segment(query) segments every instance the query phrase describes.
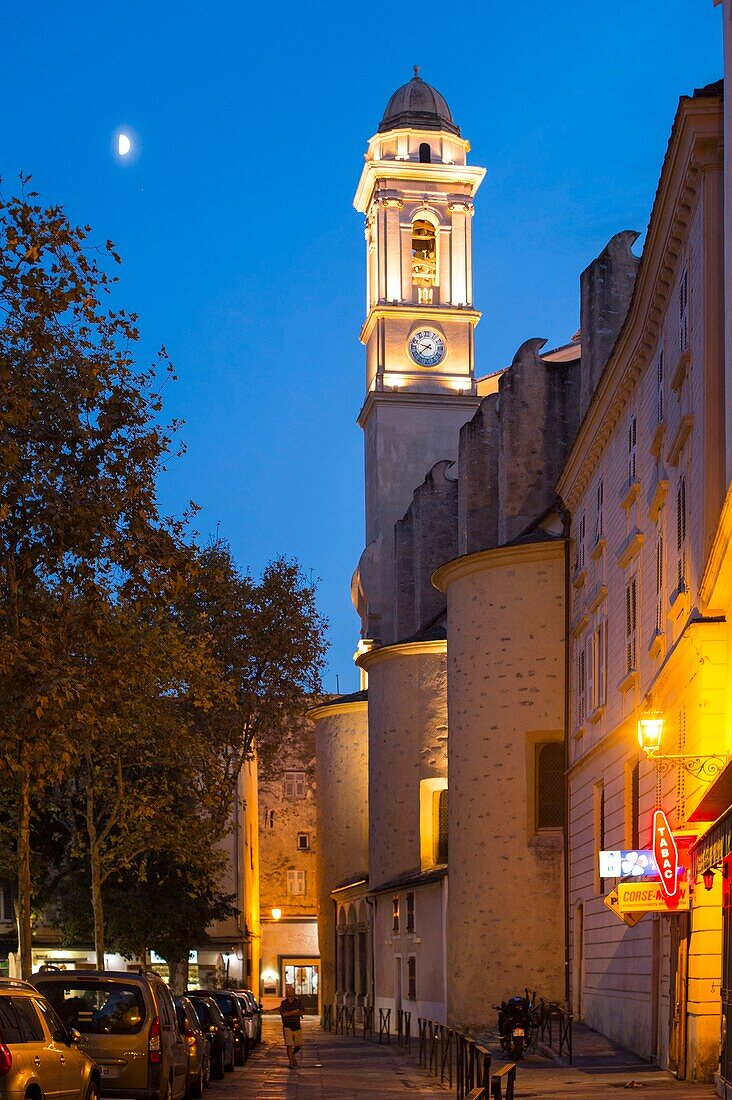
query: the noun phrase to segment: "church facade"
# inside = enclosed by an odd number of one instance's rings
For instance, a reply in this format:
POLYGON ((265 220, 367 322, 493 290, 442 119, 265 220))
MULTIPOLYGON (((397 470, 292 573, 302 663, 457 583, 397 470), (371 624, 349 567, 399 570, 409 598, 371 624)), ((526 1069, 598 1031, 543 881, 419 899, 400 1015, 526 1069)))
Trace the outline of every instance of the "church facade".
MULTIPOLYGON (((315 709, 319 831, 318 903, 323 1003, 388 1011, 433 1019, 478 1033, 495 1024, 491 1003, 529 986, 602 1033, 682 1077, 717 1081, 720 1095, 732 1086, 732 1007, 724 974, 732 973, 732 787, 728 618, 732 599, 732 404, 731 216, 730 121, 721 82, 680 98, 641 257, 632 252, 638 233, 618 232, 580 276, 580 331, 556 349, 533 337, 520 346, 510 366, 481 376, 475 362, 471 224, 485 170, 468 164, 468 146, 443 97, 416 74, 392 96, 367 152, 354 204, 366 221, 367 314, 360 336, 366 350, 366 395, 359 419, 365 438, 366 546, 354 575, 351 596, 361 620, 361 690, 315 709), (646 909, 629 912, 633 874, 608 862, 615 853, 655 854, 660 820, 679 867, 651 878, 646 909)), ((724 0, 726 70, 732 47, 730 1, 724 0)))

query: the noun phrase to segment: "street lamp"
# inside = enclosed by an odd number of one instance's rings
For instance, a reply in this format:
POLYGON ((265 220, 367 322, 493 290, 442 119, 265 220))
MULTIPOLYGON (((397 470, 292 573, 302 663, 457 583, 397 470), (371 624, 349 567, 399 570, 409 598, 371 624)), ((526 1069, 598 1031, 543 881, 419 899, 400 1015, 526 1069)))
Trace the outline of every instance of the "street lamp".
POLYGON ((648 710, 641 713, 638 722, 638 739, 640 746, 650 760, 654 762, 660 774, 665 775, 673 766, 679 766, 692 775, 701 780, 711 781, 723 770, 729 759, 728 754, 713 754, 709 755, 693 754, 686 755, 660 754, 664 722, 663 713, 648 710))
POLYGON ((282 916, 282 911, 279 907, 275 907, 271 909, 271 916, 274 921, 279 921, 282 916))

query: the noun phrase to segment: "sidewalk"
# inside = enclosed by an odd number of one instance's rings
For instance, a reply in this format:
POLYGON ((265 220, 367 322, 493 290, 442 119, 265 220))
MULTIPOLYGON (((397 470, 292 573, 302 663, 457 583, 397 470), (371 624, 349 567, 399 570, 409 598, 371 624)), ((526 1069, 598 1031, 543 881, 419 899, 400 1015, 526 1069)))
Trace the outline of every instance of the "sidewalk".
MULTIPOLYGON (((247 1100, 383 1100, 405 1094, 436 1100, 449 1100, 455 1094, 418 1066, 417 1040, 413 1038, 411 1054, 405 1054, 395 1046, 323 1032, 315 1019, 306 1020, 303 1066, 295 1070, 288 1069, 279 1020, 264 1016, 263 1042, 243 1070, 215 1086, 217 1095, 225 1093, 232 1100, 239 1094, 247 1100)), ((515 1100, 564 1100, 594 1100, 629 1094, 646 1096, 655 1100, 714 1100, 714 1086, 681 1083, 582 1025, 574 1026, 574 1065, 570 1067, 538 1054, 531 1054, 519 1063, 515 1100)), ((505 1062, 494 1041, 488 1041, 493 1054, 494 1070, 505 1062)))

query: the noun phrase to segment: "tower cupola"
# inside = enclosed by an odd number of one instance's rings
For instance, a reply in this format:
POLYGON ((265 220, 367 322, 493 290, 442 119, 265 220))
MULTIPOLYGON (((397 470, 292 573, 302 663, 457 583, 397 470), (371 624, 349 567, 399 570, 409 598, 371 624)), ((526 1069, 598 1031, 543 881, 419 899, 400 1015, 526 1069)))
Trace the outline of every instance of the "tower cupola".
POLYGON ((379 133, 403 128, 436 131, 446 131, 460 137, 460 129, 453 121, 450 110, 443 96, 419 76, 419 66, 414 65, 414 77, 394 92, 390 99, 378 128, 379 133))

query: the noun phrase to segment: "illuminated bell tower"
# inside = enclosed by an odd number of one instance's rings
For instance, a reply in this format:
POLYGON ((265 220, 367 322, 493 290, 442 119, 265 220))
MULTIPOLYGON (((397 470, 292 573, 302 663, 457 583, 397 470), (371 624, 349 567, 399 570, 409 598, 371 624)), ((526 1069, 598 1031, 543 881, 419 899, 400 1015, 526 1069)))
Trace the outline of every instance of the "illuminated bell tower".
POLYGON ((362 636, 386 644, 393 642, 394 558, 394 524, 405 514, 416 488, 437 461, 457 458, 459 430, 479 405, 474 372, 474 329, 481 315, 473 308, 471 223, 474 197, 486 170, 466 165, 469 143, 462 138, 443 96, 420 78, 417 66, 414 77, 392 95, 376 134, 370 140, 353 205, 364 215, 367 252, 367 316, 359 337, 366 348, 366 398, 358 420, 365 434, 366 547, 353 579, 353 600, 362 621, 362 636))

